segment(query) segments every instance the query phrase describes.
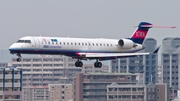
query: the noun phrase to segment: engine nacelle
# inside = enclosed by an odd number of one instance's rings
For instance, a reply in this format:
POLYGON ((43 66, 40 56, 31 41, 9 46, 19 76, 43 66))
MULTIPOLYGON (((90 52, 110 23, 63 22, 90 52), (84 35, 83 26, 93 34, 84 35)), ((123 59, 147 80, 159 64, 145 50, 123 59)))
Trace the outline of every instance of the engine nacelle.
POLYGON ((118 42, 119 47, 126 49, 129 49, 135 47, 136 45, 132 40, 126 39, 120 39, 118 42))

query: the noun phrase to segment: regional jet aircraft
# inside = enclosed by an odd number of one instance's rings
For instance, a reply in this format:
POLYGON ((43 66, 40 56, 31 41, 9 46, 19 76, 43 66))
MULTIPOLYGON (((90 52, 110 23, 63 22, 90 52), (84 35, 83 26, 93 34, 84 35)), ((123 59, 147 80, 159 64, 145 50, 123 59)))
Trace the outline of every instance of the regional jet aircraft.
MULTIPOLYGON (((21 38, 16 42, 9 47, 9 50, 11 54, 15 54, 18 56, 17 61, 21 61, 21 54, 39 54, 58 55, 62 55, 71 57, 77 59, 76 63, 75 61, 75 66, 78 67, 82 67, 84 63, 80 60, 90 60, 95 59, 96 61, 94 64, 95 67, 100 68, 103 64, 99 61, 108 60, 109 60, 126 57, 132 57, 140 55, 146 55, 151 54, 151 52, 149 53, 134 53, 142 50, 145 48, 142 44, 146 36, 149 29, 150 28, 154 27, 159 28, 176 28, 171 26, 167 27, 163 26, 156 26, 150 23, 146 22, 141 22, 137 27, 137 28, 130 38, 109 39, 101 38, 79 38, 59 37, 52 37, 32 36, 28 36, 21 38)), ((157 52, 159 48, 156 49, 153 53, 157 52)), ((126 34, 128 33, 123 33, 126 34)))

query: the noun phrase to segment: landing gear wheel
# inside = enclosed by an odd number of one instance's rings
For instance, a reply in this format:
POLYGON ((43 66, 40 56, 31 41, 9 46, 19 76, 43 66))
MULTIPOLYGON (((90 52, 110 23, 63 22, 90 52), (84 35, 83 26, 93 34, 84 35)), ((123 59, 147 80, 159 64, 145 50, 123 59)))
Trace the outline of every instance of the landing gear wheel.
POLYGON ((75 66, 78 67, 78 62, 79 61, 75 62, 75 66))
POLYGON ((100 62, 97 63, 97 64, 100 69, 102 67, 102 63, 100 62))
POLYGON ((83 65, 83 64, 80 60, 78 63, 79 67, 82 67, 83 65))
POLYGON ((99 62, 95 62, 94 65, 95 68, 97 68, 97 63, 99 62))
POLYGON ((82 67, 83 65, 84 64, 80 61, 76 61, 75 64, 76 67, 82 67))
POLYGON ((21 61, 21 58, 18 58, 16 59, 18 63, 19 62, 21 61))
POLYGON ((95 62, 94 65, 94 67, 99 68, 103 67, 102 66, 102 63, 100 62, 95 62))

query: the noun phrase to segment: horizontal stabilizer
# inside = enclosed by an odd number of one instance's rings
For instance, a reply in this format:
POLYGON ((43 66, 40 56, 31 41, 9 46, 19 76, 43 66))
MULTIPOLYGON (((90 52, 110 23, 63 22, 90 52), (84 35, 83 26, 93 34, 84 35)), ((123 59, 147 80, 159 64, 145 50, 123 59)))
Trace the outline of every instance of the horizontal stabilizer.
POLYGON ((176 26, 164 26, 152 25, 141 25, 141 27, 146 27, 150 28, 148 27, 153 28, 176 28, 176 26))
POLYGON ((158 53, 158 52, 160 48, 160 46, 156 48, 153 53, 158 53))

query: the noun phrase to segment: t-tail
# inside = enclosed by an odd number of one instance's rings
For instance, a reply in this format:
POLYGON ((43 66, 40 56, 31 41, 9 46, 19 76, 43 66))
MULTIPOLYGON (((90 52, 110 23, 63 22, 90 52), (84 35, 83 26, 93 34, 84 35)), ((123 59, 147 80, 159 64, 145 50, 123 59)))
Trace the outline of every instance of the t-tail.
POLYGON ((152 28, 177 28, 174 26, 157 26, 152 24, 148 22, 142 22, 137 26, 135 27, 138 27, 129 39, 130 39, 134 42, 140 44, 142 44, 147 35, 149 29, 152 28))

